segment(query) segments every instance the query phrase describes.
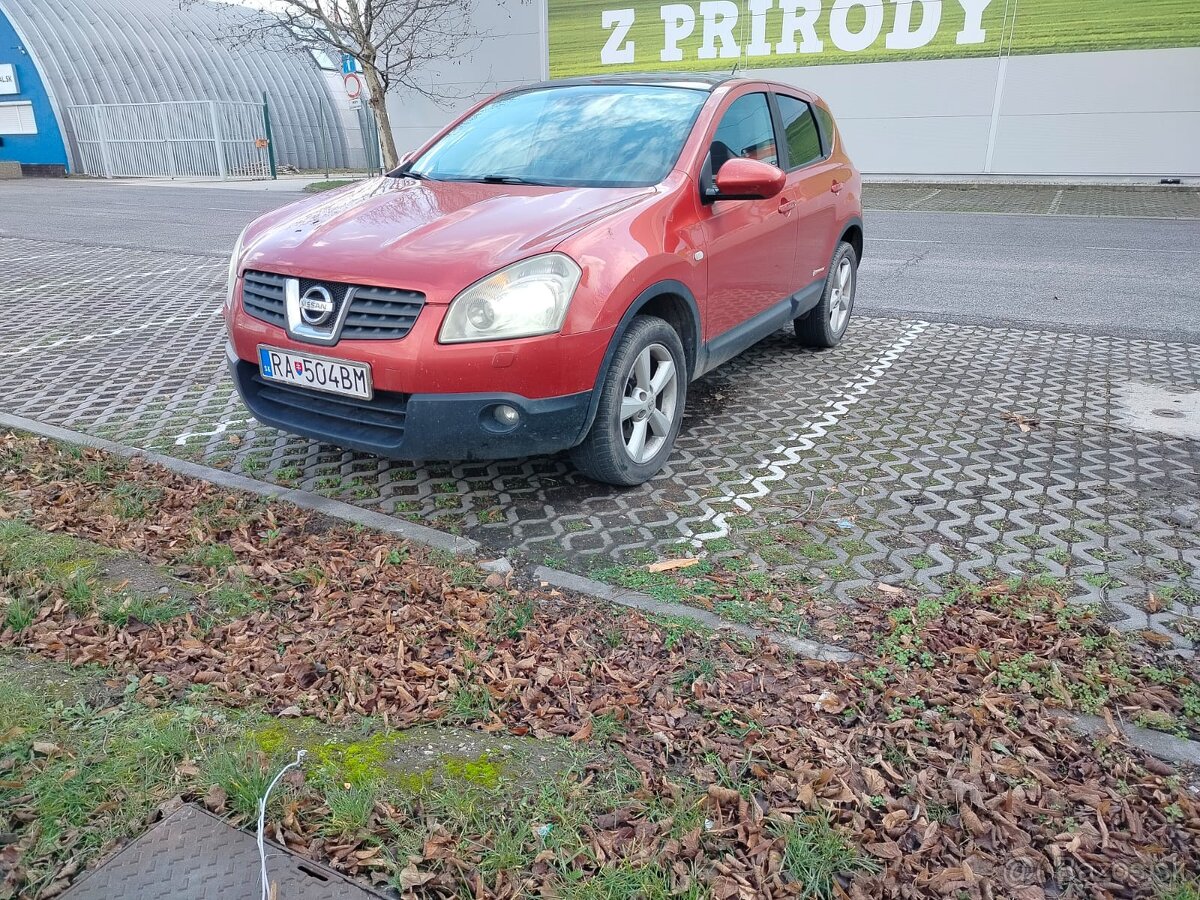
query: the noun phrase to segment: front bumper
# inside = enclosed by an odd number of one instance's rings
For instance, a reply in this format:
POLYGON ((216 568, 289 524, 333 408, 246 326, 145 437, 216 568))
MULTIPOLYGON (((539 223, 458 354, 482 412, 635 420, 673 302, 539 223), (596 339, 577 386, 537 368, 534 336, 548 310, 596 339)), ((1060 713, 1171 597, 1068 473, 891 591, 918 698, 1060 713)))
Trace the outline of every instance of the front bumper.
POLYGON ((257 420, 281 430, 341 446, 391 458, 411 460, 477 460, 500 459, 555 452, 575 446, 582 440, 589 424, 592 391, 535 400, 511 393, 407 394, 378 391, 370 402, 264 381, 255 364, 239 359, 231 347, 227 347, 227 360, 240 396, 257 420), (516 408, 521 416, 516 426, 501 427, 491 412, 500 403, 516 408))

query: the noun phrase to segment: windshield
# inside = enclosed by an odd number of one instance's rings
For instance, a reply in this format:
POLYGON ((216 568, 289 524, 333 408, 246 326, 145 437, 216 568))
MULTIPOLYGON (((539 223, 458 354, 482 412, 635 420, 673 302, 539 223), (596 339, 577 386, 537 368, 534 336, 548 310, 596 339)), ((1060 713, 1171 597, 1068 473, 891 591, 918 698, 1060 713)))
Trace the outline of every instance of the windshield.
POLYGON ((504 96, 476 111, 398 174, 452 181, 486 181, 598 187, 651 186, 663 180, 675 162, 698 113, 709 93, 685 88, 630 85, 588 85, 537 89, 504 96))

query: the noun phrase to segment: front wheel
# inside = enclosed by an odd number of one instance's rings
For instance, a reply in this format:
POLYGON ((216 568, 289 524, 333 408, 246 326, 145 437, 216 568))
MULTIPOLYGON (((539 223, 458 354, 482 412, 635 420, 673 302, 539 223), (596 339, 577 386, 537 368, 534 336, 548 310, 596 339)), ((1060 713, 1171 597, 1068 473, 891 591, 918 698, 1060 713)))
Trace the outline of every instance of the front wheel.
POLYGON ((842 241, 835 252, 821 299, 809 313, 794 322, 796 337, 803 346, 819 348, 832 348, 840 342, 847 328, 853 307, 857 278, 858 257, 851 244, 842 241))
POLYGON ((686 394, 686 360, 679 336, 669 324, 655 317, 642 316, 635 318, 618 345, 604 380, 594 422, 585 440, 572 451, 572 459, 578 470, 593 480, 620 486, 634 486, 645 482, 657 474, 670 455, 681 424, 686 394))

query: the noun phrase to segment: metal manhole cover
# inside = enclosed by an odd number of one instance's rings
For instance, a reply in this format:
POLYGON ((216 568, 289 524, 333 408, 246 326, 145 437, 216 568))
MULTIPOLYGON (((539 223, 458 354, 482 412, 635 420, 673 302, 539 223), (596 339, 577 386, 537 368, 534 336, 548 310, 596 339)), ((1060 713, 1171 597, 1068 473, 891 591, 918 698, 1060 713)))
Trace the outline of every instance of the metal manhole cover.
MULTIPOLYGON (((261 896, 259 858, 255 838, 194 806, 185 806, 170 815, 64 893, 61 900, 257 900, 261 896)), ((380 896, 324 866, 296 856, 271 843, 266 850, 270 879, 278 885, 277 896, 289 900, 377 900, 380 896)))

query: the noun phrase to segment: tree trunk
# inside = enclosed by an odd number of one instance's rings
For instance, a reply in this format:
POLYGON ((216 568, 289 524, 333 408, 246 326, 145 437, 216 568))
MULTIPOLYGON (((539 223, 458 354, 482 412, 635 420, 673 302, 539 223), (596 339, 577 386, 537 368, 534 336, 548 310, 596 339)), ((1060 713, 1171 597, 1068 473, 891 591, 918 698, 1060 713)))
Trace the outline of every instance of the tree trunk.
POLYGON ((386 105, 386 99, 377 69, 369 63, 363 63, 363 70, 370 96, 369 104, 377 125, 382 152, 382 162, 385 170, 391 170, 397 166, 399 159, 386 105))

